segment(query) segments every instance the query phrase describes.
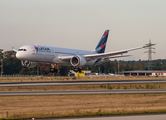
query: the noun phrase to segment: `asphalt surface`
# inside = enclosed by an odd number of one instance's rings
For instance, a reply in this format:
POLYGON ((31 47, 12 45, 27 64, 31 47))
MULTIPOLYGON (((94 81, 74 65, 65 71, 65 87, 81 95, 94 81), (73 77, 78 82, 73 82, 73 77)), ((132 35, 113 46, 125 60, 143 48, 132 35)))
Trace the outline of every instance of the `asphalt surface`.
POLYGON ((166 93, 166 89, 156 89, 148 90, 150 89, 146 90, 146 89, 144 90, 88 90, 72 91, 28 91, 22 92, 24 91, 18 92, 0 92, 0 96, 15 96, 19 95, 17 96, 30 95, 75 95, 79 94, 77 95, 90 94, 134 94, 149 93, 166 93))
POLYGON ((147 83, 166 83, 166 79, 154 79, 152 80, 96 80, 92 81, 94 80, 90 81, 50 81, 42 82, 44 81, 40 82, 41 81, 37 82, 12 82, 4 83, 0 83, 0 87, 7 87, 22 86, 51 86, 66 85, 88 85, 103 84, 126 84, 147 83))
POLYGON ((118 115, 114 116, 116 115, 110 116, 102 116, 88 117, 84 117, 68 118, 53 118, 39 119, 36 120, 166 120, 166 113, 164 114, 149 114, 133 115, 118 115))

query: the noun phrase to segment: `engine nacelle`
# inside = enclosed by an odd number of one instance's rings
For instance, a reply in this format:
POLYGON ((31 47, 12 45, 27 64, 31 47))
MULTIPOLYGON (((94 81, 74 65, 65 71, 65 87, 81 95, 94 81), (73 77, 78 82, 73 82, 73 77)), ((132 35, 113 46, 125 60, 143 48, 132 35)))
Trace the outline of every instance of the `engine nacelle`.
POLYGON ((72 66, 84 66, 87 62, 84 57, 77 55, 79 56, 75 56, 70 59, 70 62, 72 66))
POLYGON ((35 67, 37 64, 37 62, 32 62, 24 60, 22 60, 21 63, 24 67, 31 68, 35 67))

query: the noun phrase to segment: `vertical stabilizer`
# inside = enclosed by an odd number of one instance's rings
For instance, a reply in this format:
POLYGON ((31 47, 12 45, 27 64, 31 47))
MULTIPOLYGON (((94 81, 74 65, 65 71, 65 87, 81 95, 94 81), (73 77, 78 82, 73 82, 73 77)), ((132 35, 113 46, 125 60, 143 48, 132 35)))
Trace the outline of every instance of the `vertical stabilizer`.
POLYGON ((104 53, 105 51, 107 40, 109 32, 109 30, 106 30, 103 35, 97 46, 95 50, 96 50, 96 52, 100 54, 100 53, 104 53))

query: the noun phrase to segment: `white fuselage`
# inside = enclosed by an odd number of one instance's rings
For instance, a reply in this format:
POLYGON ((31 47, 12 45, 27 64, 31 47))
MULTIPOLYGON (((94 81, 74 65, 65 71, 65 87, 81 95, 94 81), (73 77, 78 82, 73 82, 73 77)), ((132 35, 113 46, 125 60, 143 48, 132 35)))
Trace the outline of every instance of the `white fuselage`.
MULTIPOLYGON (((60 65, 64 65, 71 66, 70 62, 69 61, 61 60, 60 57, 71 56, 81 55, 79 56, 90 54, 88 55, 93 54, 98 54, 94 51, 91 51, 75 49, 66 48, 54 47, 49 46, 33 45, 24 45, 26 46, 22 46, 18 51, 17 50, 16 57, 21 60, 25 60, 35 62, 39 62, 50 63, 54 64, 55 63, 60 65)), ((90 66, 95 64, 96 60, 91 61, 87 62, 85 66, 90 66)), ((102 61, 97 62, 99 63, 102 61)))

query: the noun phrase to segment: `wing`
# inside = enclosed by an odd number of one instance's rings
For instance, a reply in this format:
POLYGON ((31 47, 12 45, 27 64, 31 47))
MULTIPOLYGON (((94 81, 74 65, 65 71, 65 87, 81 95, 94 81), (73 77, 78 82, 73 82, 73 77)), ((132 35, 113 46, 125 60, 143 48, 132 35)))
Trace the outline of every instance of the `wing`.
POLYGON ((88 61, 90 61, 102 58, 108 57, 115 56, 114 59, 116 56, 117 55, 122 55, 129 52, 130 51, 132 51, 145 48, 156 45, 157 44, 151 44, 153 45, 148 45, 140 47, 133 48, 119 51, 105 53, 97 54, 83 55, 84 58, 88 61))
MULTIPOLYGON (((84 55, 81 57, 83 57, 87 60, 85 61, 90 61, 98 59, 103 59, 101 58, 108 59, 122 57, 128 57, 129 55, 122 56, 124 55, 122 54, 128 53, 128 52, 136 50, 145 48, 156 45, 157 44, 151 44, 153 45, 149 45, 133 48, 124 50, 112 52, 105 53, 97 54, 84 55), (117 56, 118 55, 120 56, 117 56)), ((61 57, 57 57, 61 60, 69 60, 73 57, 75 56, 59 56, 61 57)))

